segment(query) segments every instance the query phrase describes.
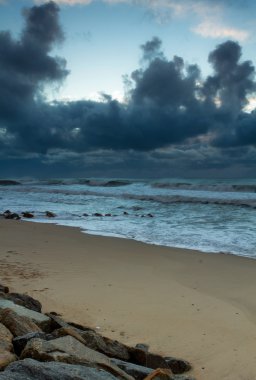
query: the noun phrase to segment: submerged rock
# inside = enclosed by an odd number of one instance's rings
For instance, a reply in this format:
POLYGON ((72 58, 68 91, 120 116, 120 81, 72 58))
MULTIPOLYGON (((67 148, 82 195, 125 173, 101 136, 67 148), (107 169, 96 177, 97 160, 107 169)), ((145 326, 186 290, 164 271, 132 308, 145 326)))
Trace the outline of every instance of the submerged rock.
POLYGON ((26 218, 33 218, 34 216, 32 213, 28 212, 22 212, 23 217, 26 218))
POLYGON ((51 218, 56 217, 56 214, 50 211, 46 211, 45 214, 47 217, 51 218))
POLYGON ((26 359, 24 360, 18 361, 8 366, 5 371, 0 374, 0 380, 60 380, 116 380, 116 377, 102 369, 92 368, 84 366, 78 365, 73 365, 55 362, 44 363, 31 359, 26 359))

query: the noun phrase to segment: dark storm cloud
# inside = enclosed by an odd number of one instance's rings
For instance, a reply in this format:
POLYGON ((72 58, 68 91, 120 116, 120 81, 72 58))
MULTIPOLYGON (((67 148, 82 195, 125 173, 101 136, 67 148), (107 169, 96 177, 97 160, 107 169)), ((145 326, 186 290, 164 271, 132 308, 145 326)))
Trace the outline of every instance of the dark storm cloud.
POLYGON ((42 164, 54 168, 64 165, 74 171, 74 167, 82 166, 93 173, 107 173, 107 167, 111 169, 111 175, 119 173, 123 169, 129 174, 132 166, 141 173, 147 173, 155 169, 158 174, 181 169, 207 171, 207 167, 212 170, 217 170, 237 164, 238 157, 253 161, 255 156, 256 134, 256 114, 243 112, 249 96, 255 94, 254 67, 250 61, 243 61, 241 48, 237 42, 229 41, 217 46, 209 55, 209 61, 213 69, 213 74, 204 80, 198 66, 185 63, 182 57, 167 58, 162 51, 162 41, 155 37, 141 46, 142 54, 141 66, 130 75, 126 104, 121 103, 104 94, 101 102, 85 101, 47 103, 43 96, 43 86, 62 81, 67 76, 66 61, 62 58, 52 56, 51 52, 54 46, 63 40, 63 33, 58 18, 59 8, 52 2, 24 11, 25 24, 19 39, 15 40, 9 32, 0 32, 0 153, 7 163, 23 160, 25 166, 42 170, 42 164))

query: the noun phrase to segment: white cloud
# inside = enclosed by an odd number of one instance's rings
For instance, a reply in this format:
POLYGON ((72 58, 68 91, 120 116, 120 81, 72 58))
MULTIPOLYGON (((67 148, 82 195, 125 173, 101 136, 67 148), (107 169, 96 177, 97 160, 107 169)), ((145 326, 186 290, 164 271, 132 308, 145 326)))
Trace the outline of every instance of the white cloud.
POLYGON ((219 24, 219 23, 214 22, 214 20, 206 20, 202 22, 199 25, 192 29, 194 33, 201 35, 202 37, 219 38, 231 38, 239 41, 243 41, 247 39, 249 36, 249 32, 247 31, 219 24))

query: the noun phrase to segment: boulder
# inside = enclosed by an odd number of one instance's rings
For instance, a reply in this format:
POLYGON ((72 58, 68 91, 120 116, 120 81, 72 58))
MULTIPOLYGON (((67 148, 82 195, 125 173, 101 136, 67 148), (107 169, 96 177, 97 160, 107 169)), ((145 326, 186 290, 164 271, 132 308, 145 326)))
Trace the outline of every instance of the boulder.
POLYGON ((85 346, 75 338, 70 336, 66 336, 49 341, 45 341, 41 339, 33 339, 28 342, 21 355, 21 359, 28 358, 32 358, 41 361, 52 361, 63 362, 71 364, 80 364, 103 369, 115 375, 118 379, 131 380, 132 378, 112 363, 108 357, 85 346))
POLYGON ((182 374, 185 372, 190 371, 192 367, 191 367, 190 363, 182 359, 180 359, 172 357, 166 357, 164 358, 170 368, 174 374, 182 374))
POLYGON ((100 213, 94 213, 93 216, 97 217, 101 217, 104 216, 100 213))
POLYGON ((148 352, 144 350, 137 348, 130 348, 129 352, 130 356, 130 362, 153 369, 162 368, 169 368, 168 364, 167 363, 162 356, 148 352))
POLYGON ((31 310, 33 310, 39 313, 41 313, 42 307, 41 303, 30 296, 25 294, 13 293, 9 293, 6 298, 12 301, 16 304, 23 306, 31 310))
POLYGON ((36 361, 32 359, 25 359, 11 364, 6 368, 4 372, 0 373, 0 380, 50 380, 96 380, 116 380, 116 377, 105 371, 101 369, 93 368, 88 367, 79 365, 73 365, 62 363, 54 362, 44 363, 36 361))
POLYGON ((46 211, 45 214, 47 217, 51 218, 56 217, 56 214, 50 211, 46 211))
POLYGON ((46 340, 54 339, 53 338, 50 334, 46 334, 38 331, 39 332, 32 332, 25 335, 19 336, 14 338, 12 341, 13 346, 15 354, 18 356, 20 356, 22 352, 26 345, 31 339, 38 338, 46 340))
POLYGON ((23 217, 26 218, 33 218, 34 216, 32 213, 28 212, 22 212, 23 217))
POLYGON ((168 369, 161 369, 159 368, 154 371, 149 375, 144 379, 146 380, 173 380, 172 371, 168 369))
POLYGON ((157 354, 154 354, 137 347, 129 349, 130 357, 130 362, 143 366, 154 369, 160 368, 164 368, 171 369, 174 374, 181 374, 188 371, 192 368, 189 362, 185 361, 185 360, 172 357, 163 357, 157 354))
POLYGON ((9 212, 9 211, 8 209, 3 215, 5 219, 11 219, 18 220, 22 218, 18 215, 20 214, 9 212))
POLYGON ((153 372, 153 370, 146 367, 141 366, 123 361, 118 359, 111 359, 111 362, 117 366, 125 372, 133 377, 137 380, 142 380, 146 378, 149 374, 153 372))
POLYGON ((0 315, 0 322, 7 327, 10 331, 15 337, 18 336, 24 335, 31 332, 36 332, 41 331, 37 324, 36 324, 29 318, 25 316, 18 315, 17 313, 12 310, 7 308, 8 309, 1 310, 0 315))
MULTIPOLYGON (((43 314, 27 308, 23 306, 17 304, 10 300, 2 299, 0 299, 0 316, 2 310, 7 308, 16 313, 17 315, 21 317, 25 317, 37 324, 43 331, 48 332, 51 327, 51 319, 47 316, 43 314)), ((17 334, 16 336, 19 335, 23 335, 29 332, 35 331, 37 330, 29 330, 31 331, 26 331, 22 333, 17 334)))
POLYGON ((104 337, 97 333, 93 331, 85 331, 80 333, 85 342, 86 346, 92 349, 105 354, 106 355, 110 357, 119 359, 127 361, 130 357, 129 350, 129 348, 123 344, 115 340, 110 339, 106 337, 104 337))
POLYGON ((13 336, 11 332, 1 323, 0 324, 0 351, 12 351, 13 347, 12 342, 13 336))
POLYGON ((12 353, 8 351, 1 351, 0 349, 0 371, 1 371, 11 363, 15 361, 16 361, 16 356, 12 353))

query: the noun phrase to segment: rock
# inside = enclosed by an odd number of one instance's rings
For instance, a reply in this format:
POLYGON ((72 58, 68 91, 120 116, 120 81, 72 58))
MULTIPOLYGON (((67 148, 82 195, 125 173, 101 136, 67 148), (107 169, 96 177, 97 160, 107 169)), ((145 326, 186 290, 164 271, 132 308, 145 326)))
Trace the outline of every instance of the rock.
POLYGON ((146 367, 141 366, 123 361, 118 359, 111 359, 111 362, 117 366, 125 372, 130 375, 134 377, 134 379, 138 380, 142 380, 151 373, 152 373, 153 370, 146 367))
POLYGON ((26 218, 33 218, 34 216, 32 213, 28 212, 22 212, 23 217, 26 218))
POLYGON ((27 359, 18 361, 8 366, 5 371, 0 374, 0 380, 61 380, 116 380, 116 377, 105 371, 101 369, 93 368, 88 367, 79 365, 73 365, 62 363, 54 362, 44 363, 36 361, 32 359, 27 359))
POLYGON ((148 352, 140 348, 136 347, 134 348, 130 348, 129 352, 130 354, 130 361, 136 364, 138 364, 152 369, 163 368, 171 369, 174 374, 181 374, 190 370, 191 368, 190 363, 184 360, 172 357, 163 357, 159 355, 148 352))
POLYGON ((162 368, 169 368, 168 364, 167 363, 162 356, 148 352, 138 348, 130 348, 129 352, 130 354, 130 362, 153 369, 162 368))
POLYGON ((165 357, 164 359, 167 363, 169 367, 175 375, 176 374, 183 374, 183 373, 188 371, 192 368, 189 362, 185 361, 186 360, 179 359, 172 357, 165 357))
POLYGON ((140 343, 136 344, 135 348, 137 348, 147 352, 149 351, 149 345, 143 343, 140 343))
POLYGON ((0 284, 0 292, 8 294, 6 293, 9 293, 9 288, 6 286, 0 284))
POLYGON ((89 215, 90 214, 84 213, 83 212, 83 216, 88 217, 89 215))
POLYGON ((31 339, 38 338, 46 340, 54 339, 53 338, 51 335, 43 333, 44 332, 32 332, 25 335, 16 337, 12 340, 14 351, 17 356, 20 356, 22 352, 26 345, 31 339))
MULTIPOLYGON (((4 309, 8 308, 9 309, 17 314, 19 316, 28 318, 32 323, 32 321, 37 325, 44 331, 49 333, 51 326, 51 319, 47 316, 43 314, 27 308, 16 304, 12 301, 4 299, 0 299, 0 312, 4 309)), ((29 332, 35 331, 37 330, 33 330, 27 331, 27 330, 16 335, 23 335, 29 332)), ((2 314, 1 312, 0 315, 2 314)))
POLYGON ((83 344, 87 345, 85 341, 79 333, 74 328, 70 327, 63 327, 53 331, 52 336, 56 338, 63 337, 68 335, 73 337, 83 344))
POLYGON ((127 215, 125 216, 129 215, 128 212, 124 211, 123 214, 123 215, 127 215))
POLYGON ((0 370, 2 370, 6 367, 11 363, 14 361, 16 361, 16 356, 12 353, 8 351, 1 351, 0 349, 0 370))
POLYGON ((168 369, 161 369, 159 368, 154 371, 145 378, 145 380, 173 380, 172 371, 168 369))
POLYGON ((41 332, 41 329, 29 318, 28 317, 19 315, 14 311, 10 309, 6 308, 6 309, 0 311, 0 322, 7 327, 12 334, 16 337, 17 336, 21 336, 31 332, 41 332))
POLYGON ((81 332, 81 336, 85 341, 86 346, 92 349, 102 353, 110 357, 111 357, 127 361, 129 360, 130 356, 128 347, 121 343, 117 341, 104 337, 97 333, 93 331, 84 331, 86 332, 81 332))
POLYGON ((155 217, 150 213, 146 215, 149 217, 152 218, 155 217))
POLYGON ((48 211, 47 212, 46 210, 45 215, 50 218, 56 217, 56 214, 52 212, 48 211))
POLYGON ((9 293, 6 298, 12 301, 16 304, 23 306, 31 310, 33 310, 39 313, 41 313, 42 307, 41 303, 30 296, 25 294, 13 293, 9 293))
POLYGON ((11 219, 18 220, 22 218, 16 213, 8 212, 10 210, 7 210, 3 215, 5 219, 11 219))
POLYGON ((41 361, 54 361, 63 362, 71 364, 80 364, 103 369, 115 375, 118 379, 131 380, 132 378, 112 363, 108 357, 85 346, 76 339, 70 336, 66 336, 49 341, 45 341, 41 339, 33 339, 28 342, 21 355, 21 359, 28 358, 32 358, 41 361))
POLYGON ((13 336, 9 329, 7 329, 1 322, 0 325, 0 351, 12 351, 13 347, 12 342, 13 336))
POLYGON ((93 216, 98 217, 102 217, 103 215, 99 213, 94 213, 93 216))
POLYGON ((109 213, 108 213, 104 215, 106 216, 104 217, 111 217, 113 215, 109 213))

